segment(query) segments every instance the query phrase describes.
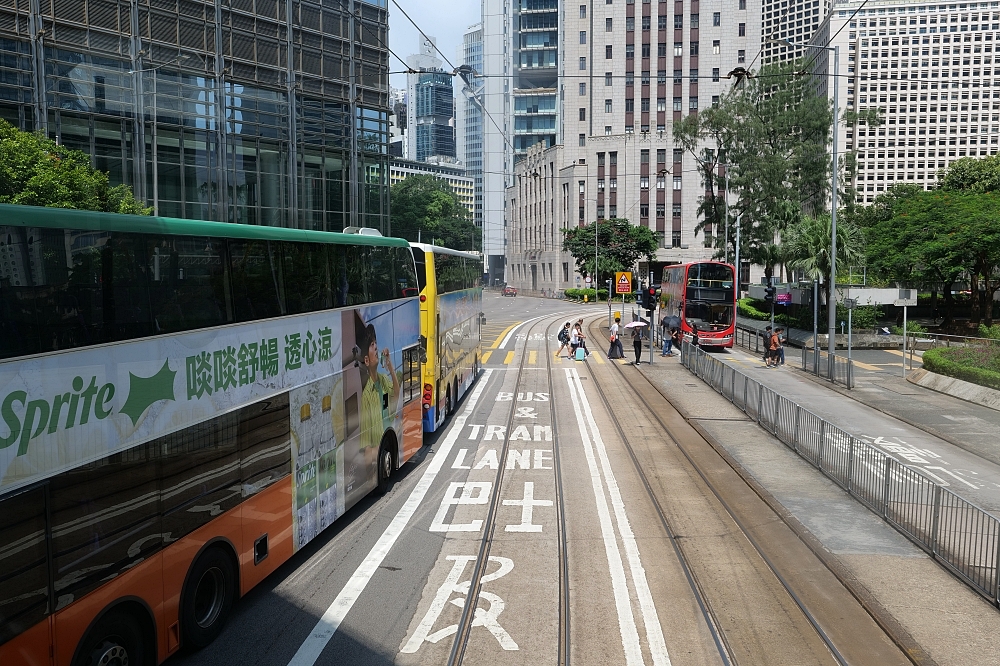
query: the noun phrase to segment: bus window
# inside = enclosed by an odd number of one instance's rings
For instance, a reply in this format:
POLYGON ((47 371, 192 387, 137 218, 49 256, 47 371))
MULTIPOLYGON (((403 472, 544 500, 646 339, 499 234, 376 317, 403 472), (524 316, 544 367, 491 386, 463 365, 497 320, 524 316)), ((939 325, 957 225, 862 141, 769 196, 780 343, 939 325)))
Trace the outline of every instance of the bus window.
POLYGON ((151 284, 150 295, 151 306, 157 333, 166 333, 225 324, 228 320, 224 284, 224 269, 221 253, 222 241, 203 237, 163 236, 151 238, 149 253, 151 284))
POLYGON ((413 251, 413 255, 416 271, 417 286, 419 290, 423 291, 427 284, 426 253, 422 250, 416 247, 413 251))
POLYGON ((283 265, 282 274, 287 314, 298 314, 330 308, 332 303, 332 296, 329 285, 329 276, 327 268, 326 246, 317 244, 281 242, 283 265))
POLYGON ((357 305, 362 305, 370 301, 364 279, 365 272, 364 265, 367 258, 361 248, 351 248, 351 251, 345 252, 344 258, 347 287, 346 305, 350 306, 357 305))
POLYGON ((368 261, 365 262, 366 274, 366 280, 369 287, 368 291, 370 300, 375 301, 391 300, 400 296, 395 291, 395 282, 393 266, 394 260, 390 247, 375 247, 363 248, 363 250, 368 256, 368 261))
POLYGON ((0 645, 39 622, 48 614, 49 590, 48 568, 45 532, 45 515, 46 505, 44 488, 35 488, 0 500, 0 645))
POLYGON ((414 272, 414 267, 413 256, 408 248, 387 248, 392 253, 394 260, 395 279, 396 283, 395 297, 409 297, 418 296, 420 288, 417 283, 417 277, 414 272))
POLYGON ((228 241, 231 267, 231 281, 236 321, 241 322, 280 316, 282 314, 279 293, 277 244, 269 241, 239 240, 228 241))

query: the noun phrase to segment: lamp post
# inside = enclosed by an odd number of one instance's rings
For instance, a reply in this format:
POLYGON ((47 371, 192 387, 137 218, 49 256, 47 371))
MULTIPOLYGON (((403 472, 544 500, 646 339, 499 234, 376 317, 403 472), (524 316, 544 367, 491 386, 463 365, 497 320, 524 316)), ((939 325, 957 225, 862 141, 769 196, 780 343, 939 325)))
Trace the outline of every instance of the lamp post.
POLYGON ((819 50, 832 51, 834 57, 833 86, 834 90, 833 103, 832 153, 831 200, 831 232, 830 277, 828 307, 828 376, 832 380, 834 376, 835 359, 836 311, 836 265, 837 243, 837 212, 838 140, 839 112, 839 46, 823 46, 808 44, 795 44, 786 40, 767 40, 771 43, 775 43, 794 48, 810 48, 819 50))

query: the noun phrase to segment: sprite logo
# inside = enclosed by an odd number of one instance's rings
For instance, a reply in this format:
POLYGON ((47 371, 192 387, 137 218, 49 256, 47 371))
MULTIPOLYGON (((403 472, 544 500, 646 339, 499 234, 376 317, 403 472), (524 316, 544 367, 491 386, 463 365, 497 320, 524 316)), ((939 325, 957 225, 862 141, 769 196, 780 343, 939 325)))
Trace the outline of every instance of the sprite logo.
MULTIPOLYGON (((116 386, 109 382, 98 386, 96 376, 92 376, 87 383, 82 376, 75 376, 71 383, 71 390, 49 398, 30 399, 25 391, 15 390, 6 395, 0 405, 0 419, 9 431, 7 436, 0 435, 0 451, 18 443, 17 456, 25 455, 31 441, 45 433, 51 434, 88 423, 92 417, 98 420, 106 419, 112 412, 111 403, 117 391, 116 386)), ((153 377, 145 378, 129 373, 129 395, 119 411, 130 418, 134 426, 148 407, 159 400, 175 400, 173 387, 175 374, 165 360, 161 369, 153 377)))

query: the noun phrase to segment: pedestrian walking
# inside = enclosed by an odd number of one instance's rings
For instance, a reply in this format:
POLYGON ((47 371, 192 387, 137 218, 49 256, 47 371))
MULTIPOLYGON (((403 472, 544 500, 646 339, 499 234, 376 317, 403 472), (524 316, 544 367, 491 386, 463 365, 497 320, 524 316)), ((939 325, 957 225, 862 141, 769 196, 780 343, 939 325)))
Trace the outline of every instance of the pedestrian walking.
POLYGON ((571 357, 572 351, 570 342, 571 328, 571 324, 568 320, 559 332, 557 337, 560 343, 560 346, 556 353, 557 357, 561 356, 562 349, 567 349, 567 358, 571 357))
POLYGON ((661 355, 664 357, 672 355, 673 338, 673 331, 667 327, 668 317, 664 317, 661 323, 661 327, 662 331, 661 335, 663 343, 661 355))
POLYGON ((776 335, 778 344, 778 357, 780 361, 780 366, 785 364, 784 342, 785 342, 784 329, 779 327, 776 331, 776 335))
POLYGON ((779 355, 778 350, 780 346, 779 338, 776 331, 772 331, 771 335, 768 341, 767 351, 765 353, 765 363, 766 367, 777 367, 779 359, 779 355))
MULTIPOLYGON (((680 331, 677 327, 671 328, 671 336, 673 347, 679 350, 681 349, 681 345, 682 339, 680 331)), ((671 355, 677 355, 678 351, 677 353, 671 352, 671 355)))
POLYGON ((585 354, 589 357, 590 353, 586 345, 586 337, 583 332, 582 328, 583 324, 583 318, 579 318, 577 322, 575 328, 579 340, 578 345, 584 349, 585 354))
POLYGON ((772 335, 772 329, 771 325, 767 325, 764 331, 761 335, 763 341, 764 351, 762 355, 762 360, 766 361, 768 356, 770 352, 770 343, 772 335))
POLYGON ((616 317, 615 320, 610 329, 610 344, 608 354, 608 358, 611 360, 624 358, 624 353, 622 344, 620 340, 620 317, 616 317))
POLYGON ((636 327, 632 329, 632 339, 635 356, 635 365, 639 365, 642 351, 642 340, 643 336, 641 327, 636 327))
POLYGON ((698 329, 695 327, 693 330, 692 335, 691 343, 696 349, 699 345, 699 338, 698 329))
POLYGON ((574 325, 571 330, 570 335, 570 344, 571 358, 575 358, 576 351, 579 347, 581 342, 579 332, 579 326, 574 325))

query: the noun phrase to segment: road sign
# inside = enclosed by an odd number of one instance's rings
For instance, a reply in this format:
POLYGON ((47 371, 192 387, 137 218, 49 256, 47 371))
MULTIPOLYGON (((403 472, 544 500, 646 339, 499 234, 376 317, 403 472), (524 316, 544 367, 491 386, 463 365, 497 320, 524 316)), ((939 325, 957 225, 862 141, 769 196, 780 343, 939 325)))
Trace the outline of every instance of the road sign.
POLYGON ((592 280, 593 279, 589 276, 588 275, 585 279, 585 281, 587 284, 591 284, 592 280))
POLYGON ((844 307, 849 310, 853 310, 857 307, 857 303, 856 299, 845 298, 843 302, 844 307))
POLYGON ((629 270, 625 272, 616 272, 616 278, 615 276, 616 285, 615 294, 630 294, 633 292, 632 283, 632 274, 629 270))
POLYGON ((894 300, 893 304, 896 306, 917 306, 917 294, 915 289, 898 289, 898 298, 894 300))
POLYGON ((792 293, 779 293, 775 295, 775 304, 786 305, 791 304, 792 300, 792 293))

